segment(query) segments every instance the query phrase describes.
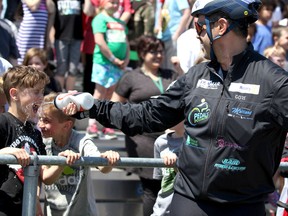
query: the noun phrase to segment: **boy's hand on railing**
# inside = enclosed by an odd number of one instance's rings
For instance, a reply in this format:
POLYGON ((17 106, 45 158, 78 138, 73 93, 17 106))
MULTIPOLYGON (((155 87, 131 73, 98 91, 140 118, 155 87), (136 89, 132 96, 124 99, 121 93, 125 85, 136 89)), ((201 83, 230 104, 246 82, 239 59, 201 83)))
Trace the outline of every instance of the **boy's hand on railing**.
POLYGON ((120 157, 119 153, 111 150, 107 151, 103 153, 102 153, 99 155, 103 158, 109 159, 108 160, 109 165, 114 165, 120 158, 120 157))
POLYGON ((59 153, 58 156, 62 156, 66 157, 66 163, 69 165, 73 165, 71 164, 75 163, 76 160, 80 159, 80 157, 81 157, 79 153, 76 153, 71 150, 66 150, 64 151, 59 153))
POLYGON ((167 166, 171 166, 175 164, 177 160, 177 155, 175 153, 171 152, 168 152, 164 154, 160 157, 164 160, 164 164, 167 166))
POLYGON ((30 163, 30 156, 24 149, 8 147, 6 147, 0 150, 0 154, 7 154, 14 155, 17 159, 19 164, 23 167, 25 167, 29 165, 30 163))

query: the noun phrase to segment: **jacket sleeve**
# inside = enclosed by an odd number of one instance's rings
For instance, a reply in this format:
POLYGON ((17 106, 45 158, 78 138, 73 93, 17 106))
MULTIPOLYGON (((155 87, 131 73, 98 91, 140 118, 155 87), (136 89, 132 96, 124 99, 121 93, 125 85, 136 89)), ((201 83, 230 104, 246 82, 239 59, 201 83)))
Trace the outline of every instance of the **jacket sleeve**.
POLYGON ((128 103, 124 104, 119 102, 103 101, 95 100, 95 106, 89 113, 90 118, 94 118, 105 127, 110 127, 117 128, 127 135, 132 136, 144 133, 160 132, 177 124, 184 119, 184 106, 185 84, 185 76, 182 76, 168 87, 165 93, 157 97, 154 97, 148 100, 138 104, 132 104, 128 103))
POLYGON ((284 74, 281 79, 277 79, 277 82, 276 80, 275 85, 278 86, 274 88, 277 89, 274 94, 273 97, 271 109, 271 113, 273 116, 273 118, 283 129, 284 130, 288 131, 288 78, 287 74, 284 74))

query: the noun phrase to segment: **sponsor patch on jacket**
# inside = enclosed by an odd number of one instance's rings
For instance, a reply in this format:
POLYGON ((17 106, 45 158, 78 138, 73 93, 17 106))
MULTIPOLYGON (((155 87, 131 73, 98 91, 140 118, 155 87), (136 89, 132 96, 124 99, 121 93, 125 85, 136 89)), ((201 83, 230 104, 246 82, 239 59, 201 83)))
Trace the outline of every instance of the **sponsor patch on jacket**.
POLYGON ((190 137, 188 134, 186 141, 186 145, 192 147, 204 149, 204 148, 199 146, 199 143, 197 139, 193 137, 190 137))
POLYGON ((218 89, 219 85, 220 87, 220 82, 213 82, 210 80, 209 80, 202 79, 198 80, 196 88, 211 89, 218 89))
POLYGON ((217 144, 219 148, 230 148, 236 150, 243 150, 246 148, 239 145, 239 144, 227 141, 223 138, 218 138, 217 140, 217 144))
POLYGON ((204 98, 202 100, 201 98, 201 103, 195 107, 191 110, 188 116, 188 122, 189 122, 191 126, 195 127, 196 126, 200 126, 206 123, 208 120, 209 119, 211 110, 210 111, 209 105, 204 98))
POLYGON ((260 85, 251 84, 235 83, 231 83, 230 88, 229 86, 229 91, 232 92, 246 93, 247 94, 259 95, 260 87, 260 85))
POLYGON ((241 162, 237 159, 233 158, 226 158, 222 160, 221 163, 217 163, 213 166, 217 169, 219 169, 231 171, 242 171, 246 170, 246 167, 245 166, 241 166, 241 162))
POLYGON ((248 108, 236 107, 232 107, 231 109, 231 113, 228 114, 228 116, 232 117, 239 118, 247 120, 253 120, 252 115, 253 117, 253 111, 248 108))

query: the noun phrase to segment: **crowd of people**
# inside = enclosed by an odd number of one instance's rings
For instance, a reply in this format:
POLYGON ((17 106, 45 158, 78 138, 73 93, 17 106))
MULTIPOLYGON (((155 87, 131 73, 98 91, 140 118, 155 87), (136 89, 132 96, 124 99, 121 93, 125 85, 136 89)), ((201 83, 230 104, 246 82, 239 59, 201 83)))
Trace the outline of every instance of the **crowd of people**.
POLYGON ((121 157, 114 151, 99 152, 96 138, 117 139, 115 129, 125 132, 125 145, 129 157, 162 158, 168 167, 176 164, 176 168, 153 169, 149 168, 134 168, 125 170, 138 175, 143 189, 143 216, 180 215, 264 215, 267 208, 271 215, 276 214, 279 197, 282 208, 277 212, 277 216, 284 216, 287 190, 283 179, 287 175, 277 170, 281 160, 288 128, 286 102, 288 75, 288 2, 284 0, 98 0, 35 0, 9 1, 0 0, 0 38, 0 111, 0 135, 3 141, 0 154, 13 154, 21 166, 1 165, 0 215, 20 215, 23 190, 23 168, 29 164, 29 154, 34 151, 43 155, 58 155, 67 157, 67 166, 42 166, 39 181, 39 192, 42 183, 45 184, 45 206, 43 210, 37 201, 37 215, 75 215, 79 212, 86 215, 97 215, 89 168, 73 166, 74 162, 82 156, 106 157, 111 166, 96 168, 107 174, 121 157), (72 103, 60 110, 52 103, 57 95, 74 90, 76 78, 79 74, 79 65, 83 65, 83 91, 93 95, 95 103, 89 111, 80 110, 72 103), (85 135, 74 130, 75 118, 89 118, 85 135), (77 178, 77 184, 62 184, 67 177, 77 178))

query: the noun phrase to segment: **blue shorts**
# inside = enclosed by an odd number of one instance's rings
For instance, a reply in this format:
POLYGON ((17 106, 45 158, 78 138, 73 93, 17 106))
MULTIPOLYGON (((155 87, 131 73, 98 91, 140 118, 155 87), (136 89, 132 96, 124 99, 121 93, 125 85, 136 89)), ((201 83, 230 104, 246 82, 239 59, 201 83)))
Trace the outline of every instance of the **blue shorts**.
POLYGON ((91 76, 91 81, 102 86, 106 88, 108 88, 114 85, 119 81, 123 74, 123 71, 119 68, 112 64, 101 65, 99 64, 93 63, 92 75, 91 76))

